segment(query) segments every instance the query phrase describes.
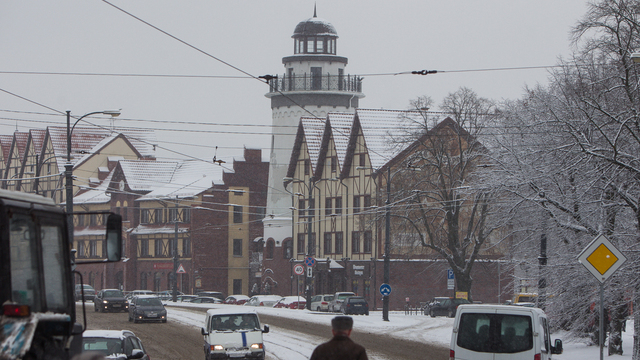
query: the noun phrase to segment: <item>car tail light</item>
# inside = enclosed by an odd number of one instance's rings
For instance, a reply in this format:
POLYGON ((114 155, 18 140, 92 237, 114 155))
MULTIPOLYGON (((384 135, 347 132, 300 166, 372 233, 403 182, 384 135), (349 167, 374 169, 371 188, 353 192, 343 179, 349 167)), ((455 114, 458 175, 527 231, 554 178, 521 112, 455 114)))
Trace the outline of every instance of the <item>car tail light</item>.
POLYGON ((3 316, 18 317, 26 317, 30 316, 30 307, 27 305, 7 304, 3 306, 3 316))
POLYGON ((454 360, 455 358, 455 351, 451 349, 450 348, 450 353, 449 358, 450 360, 454 360))
POLYGON ((264 306, 264 303, 262 302, 258 305, 260 306, 264 306))
POLYGON ((328 302, 323 302, 325 301, 321 302, 322 305, 328 305, 328 302))
POLYGON ((542 354, 538 353, 534 355, 534 360, 541 360, 541 355, 542 354))

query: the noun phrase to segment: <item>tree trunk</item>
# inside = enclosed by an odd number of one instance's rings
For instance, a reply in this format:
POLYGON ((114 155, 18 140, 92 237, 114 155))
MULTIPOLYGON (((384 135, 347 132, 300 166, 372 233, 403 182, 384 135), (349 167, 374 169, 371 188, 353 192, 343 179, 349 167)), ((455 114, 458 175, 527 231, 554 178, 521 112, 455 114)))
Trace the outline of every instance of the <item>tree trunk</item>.
POLYGON ((640 303, 640 290, 637 286, 634 292, 633 307, 634 328, 633 345, 633 349, 632 360, 640 360, 640 313, 639 309, 640 303))

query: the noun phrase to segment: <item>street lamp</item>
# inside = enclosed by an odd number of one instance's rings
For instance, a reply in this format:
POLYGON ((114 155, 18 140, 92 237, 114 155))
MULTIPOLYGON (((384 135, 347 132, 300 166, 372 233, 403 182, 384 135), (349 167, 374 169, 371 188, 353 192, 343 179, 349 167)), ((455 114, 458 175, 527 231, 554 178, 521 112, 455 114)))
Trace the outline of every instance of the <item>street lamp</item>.
POLYGON ((66 113, 67 119, 67 160, 65 166, 66 192, 66 209, 67 215, 69 241, 73 241, 73 236, 74 232, 73 223, 73 166, 71 162, 71 136, 73 130, 79 121, 88 116, 98 114, 110 115, 112 117, 116 117, 120 115, 120 110, 108 110, 92 112, 86 114, 77 119, 74 124, 70 127, 71 111, 67 109, 66 113))
MULTIPOLYGON (((387 198, 385 202, 385 240, 383 265, 384 263, 383 272, 383 283, 388 285, 390 281, 390 204, 391 182, 392 177, 390 164, 387 168, 387 182, 386 184, 387 198)), ((389 321, 389 295, 383 295, 383 321, 389 321)), ((359 166, 355 170, 365 170, 367 169, 377 171, 381 170, 378 169, 359 166)), ((406 169, 402 168, 395 171, 393 175, 406 169)), ((415 170, 419 170, 416 168, 409 165, 408 169, 415 170)))
MULTIPOLYGON (((304 184, 308 191, 307 210, 305 216, 307 220, 307 249, 305 259, 309 257, 313 254, 312 241, 311 243, 312 229, 312 219, 315 215, 315 210, 314 211, 313 215, 311 215, 311 204, 313 197, 313 189, 316 183, 315 184, 310 176, 309 183, 308 187, 301 179, 295 179, 291 177, 285 177, 282 182, 290 182, 295 180, 299 180, 300 183, 304 184)), ((306 304, 307 309, 311 311, 311 294, 309 282, 309 277, 305 273, 304 281, 306 304)))

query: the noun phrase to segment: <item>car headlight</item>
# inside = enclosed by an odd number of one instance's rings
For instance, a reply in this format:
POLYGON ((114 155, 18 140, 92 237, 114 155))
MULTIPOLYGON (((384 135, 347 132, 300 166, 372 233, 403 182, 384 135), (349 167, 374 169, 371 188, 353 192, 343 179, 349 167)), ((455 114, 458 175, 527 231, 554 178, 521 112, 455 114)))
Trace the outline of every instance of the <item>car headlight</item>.
POLYGON ((105 304, 106 304, 110 303, 106 300, 103 300, 104 305, 105 304))
POLYGON ((211 345, 211 350, 214 351, 223 351, 224 349, 225 348, 221 345, 211 345))
POLYGON ((251 349, 261 349, 263 348, 263 344, 261 343, 255 343, 251 345, 251 349))

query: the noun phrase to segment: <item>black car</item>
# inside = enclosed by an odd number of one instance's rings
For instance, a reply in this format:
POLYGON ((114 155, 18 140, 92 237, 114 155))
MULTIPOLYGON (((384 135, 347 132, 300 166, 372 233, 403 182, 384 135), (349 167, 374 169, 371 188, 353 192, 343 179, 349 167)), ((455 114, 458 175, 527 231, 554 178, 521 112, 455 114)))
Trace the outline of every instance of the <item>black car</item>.
POLYGON ((442 316, 447 316, 451 318, 455 317, 457 307, 462 304, 470 304, 471 302, 466 299, 455 299, 448 298, 435 302, 429 306, 429 314, 431 317, 442 316))
POLYGON ((369 307, 368 303, 364 297, 358 296, 352 296, 347 298, 342 302, 340 310, 344 315, 351 314, 360 314, 369 315, 369 307))
POLYGON ((136 359, 149 360, 149 357, 144 348, 139 338, 132 332, 128 330, 86 330, 82 335, 82 339, 83 351, 94 351, 99 352, 111 359, 125 360, 136 359))
POLYGON ((95 296, 94 301, 94 308, 96 312, 115 311, 128 311, 128 302, 125 298, 123 292, 117 289, 103 289, 98 292, 95 296))
POLYGON ((75 300, 81 302, 82 298, 84 292, 84 299, 85 301, 94 299, 96 294, 96 290, 90 285, 86 284, 76 284, 75 289, 75 300))
POLYGON ((140 296, 134 297, 130 300, 129 309, 129 321, 137 322, 148 321, 160 321, 166 324, 167 320, 167 312, 159 297, 155 296, 150 296, 140 296))

